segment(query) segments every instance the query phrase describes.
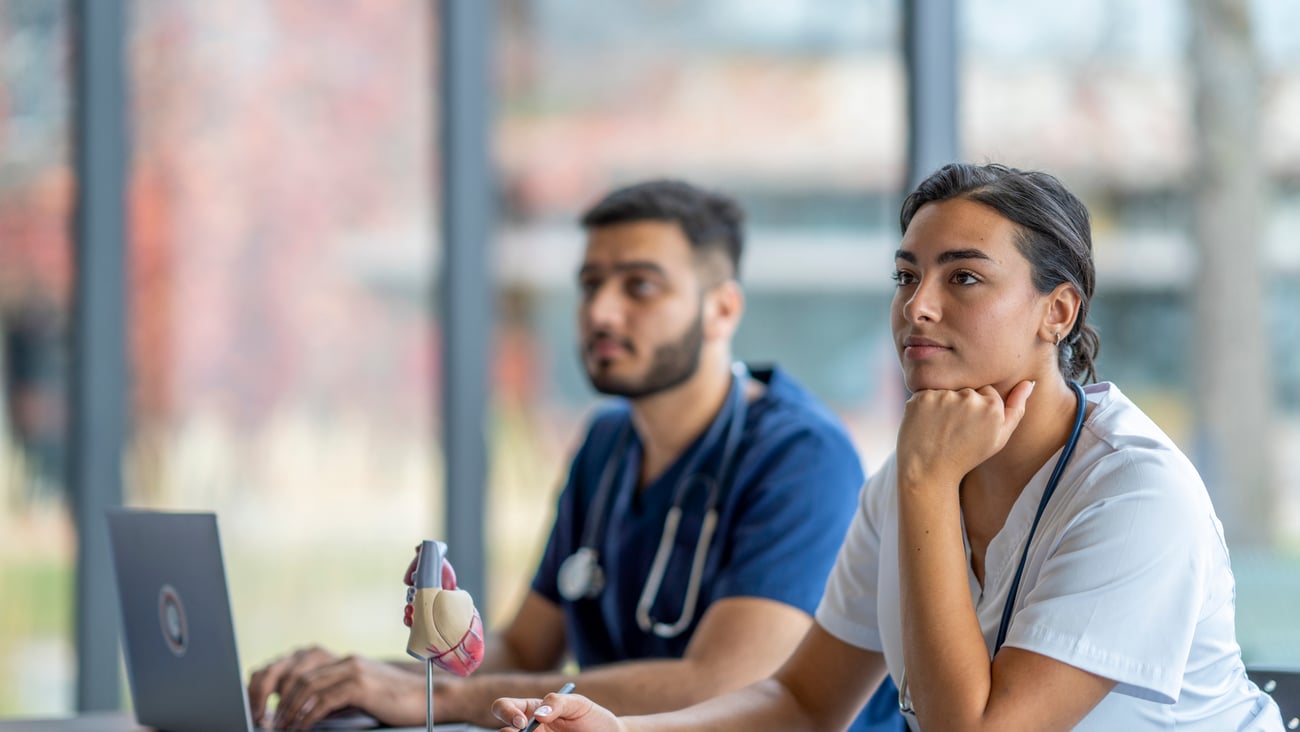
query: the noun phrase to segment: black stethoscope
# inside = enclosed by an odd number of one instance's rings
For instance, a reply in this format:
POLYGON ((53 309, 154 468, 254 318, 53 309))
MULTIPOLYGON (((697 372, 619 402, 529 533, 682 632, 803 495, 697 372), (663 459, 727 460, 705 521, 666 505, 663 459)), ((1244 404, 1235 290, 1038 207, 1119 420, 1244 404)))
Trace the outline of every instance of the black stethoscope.
MULTIPOLYGON (((642 631, 667 639, 680 635, 691 623, 700 592, 704 566, 717 524, 720 492, 729 480, 729 471, 739 446, 747 413, 744 385, 749 373, 742 363, 732 366, 733 375, 726 406, 726 417, 714 419, 691 462, 683 472, 675 489, 673 503, 666 516, 660 542, 635 611, 636 622, 642 631), (682 515, 682 506, 690 488, 697 480, 708 485, 706 510, 691 567, 691 571, 681 614, 673 623, 658 622, 651 615, 651 609, 658 596, 676 538, 682 515), (696 472, 708 446, 716 442, 725 425, 727 431, 722 455, 716 474, 712 477, 696 472)), ((631 428, 629 423, 621 433, 615 449, 603 470, 591 507, 593 520, 586 521, 580 548, 564 560, 558 571, 558 590, 563 597, 571 602, 596 597, 604 588, 605 578, 597 548, 617 474, 626 461, 631 428)))
MULTIPOLYGON (((1040 520, 1058 484, 1064 469, 1076 446, 1081 433, 1086 411, 1086 398, 1082 387, 1074 381, 1069 381, 1076 395, 1077 405, 1075 418, 1071 434, 1058 459, 1041 498, 1005 602, 1000 624, 993 651, 994 657, 1004 643, 1013 614, 1014 605, 1032 541, 1040 520)), ((915 714, 908 698, 908 684, 905 666, 899 681, 899 708, 902 713, 915 714)))

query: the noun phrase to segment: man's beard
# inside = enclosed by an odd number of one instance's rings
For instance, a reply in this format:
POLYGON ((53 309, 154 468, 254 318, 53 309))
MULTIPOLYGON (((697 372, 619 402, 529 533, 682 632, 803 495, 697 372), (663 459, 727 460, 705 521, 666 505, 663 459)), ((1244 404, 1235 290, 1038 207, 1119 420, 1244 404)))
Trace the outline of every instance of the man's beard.
POLYGON ((593 387, 602 394, 637 399, 654 395, 673 388, 689 380, 698 370, 702 352, 703 340, 702 313, 697 313, 696 317, 683 335, 675 341, 657 346, 648 373, 640 380, 623 379, 599 372, 600 367, 587 368, 588 376, 593 387))

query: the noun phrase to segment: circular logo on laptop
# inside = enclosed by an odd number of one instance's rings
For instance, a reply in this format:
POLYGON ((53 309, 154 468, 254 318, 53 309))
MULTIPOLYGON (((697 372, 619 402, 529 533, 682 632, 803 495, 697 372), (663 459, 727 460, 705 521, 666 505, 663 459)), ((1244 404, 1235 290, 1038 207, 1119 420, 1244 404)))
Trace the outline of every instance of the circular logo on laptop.
POLYGON ((172 586, 164 584, 161 588, 159 594, 159 617, 162 634, 167 645, 175 656, 180 657, 186 653, 189 639, 185 611, 178 594, 172 586))

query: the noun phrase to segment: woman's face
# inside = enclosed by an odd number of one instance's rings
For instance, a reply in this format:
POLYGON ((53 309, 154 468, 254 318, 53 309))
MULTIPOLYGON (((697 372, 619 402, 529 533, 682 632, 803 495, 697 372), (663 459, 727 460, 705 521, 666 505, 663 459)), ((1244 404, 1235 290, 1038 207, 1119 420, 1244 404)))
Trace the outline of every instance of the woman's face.
POLYGON ((989 207, 962 197, 923 205, 912 219, 896 255, 896 289, 891 308, 891 326, 908 390, 979 388, 991 384, 1004 396, 1018 381, 1042 377, 1047 343, 1041 337, 1048 300, 1032 286, 1030 264, 1015 245, 1019 227, 989 207))

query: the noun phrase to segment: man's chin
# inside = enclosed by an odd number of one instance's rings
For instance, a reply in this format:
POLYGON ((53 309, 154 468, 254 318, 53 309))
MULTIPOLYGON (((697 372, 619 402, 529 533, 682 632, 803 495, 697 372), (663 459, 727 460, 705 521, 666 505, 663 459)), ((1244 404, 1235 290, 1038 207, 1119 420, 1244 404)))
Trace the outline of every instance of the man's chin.
POLYGON ((599 393, 609 396, 626 396, 637 393, 642 386, 639 380, 617 376, 611 373, 609 369, 598 365, 594 368, 588 368, 587 375, 592 388, 599 393))
POLYGON ((606 396, 634 398, 641 396, 642 390, 639 385, 616 381, 593 381, 591 382, 594 390, 599 393, 606 396))

